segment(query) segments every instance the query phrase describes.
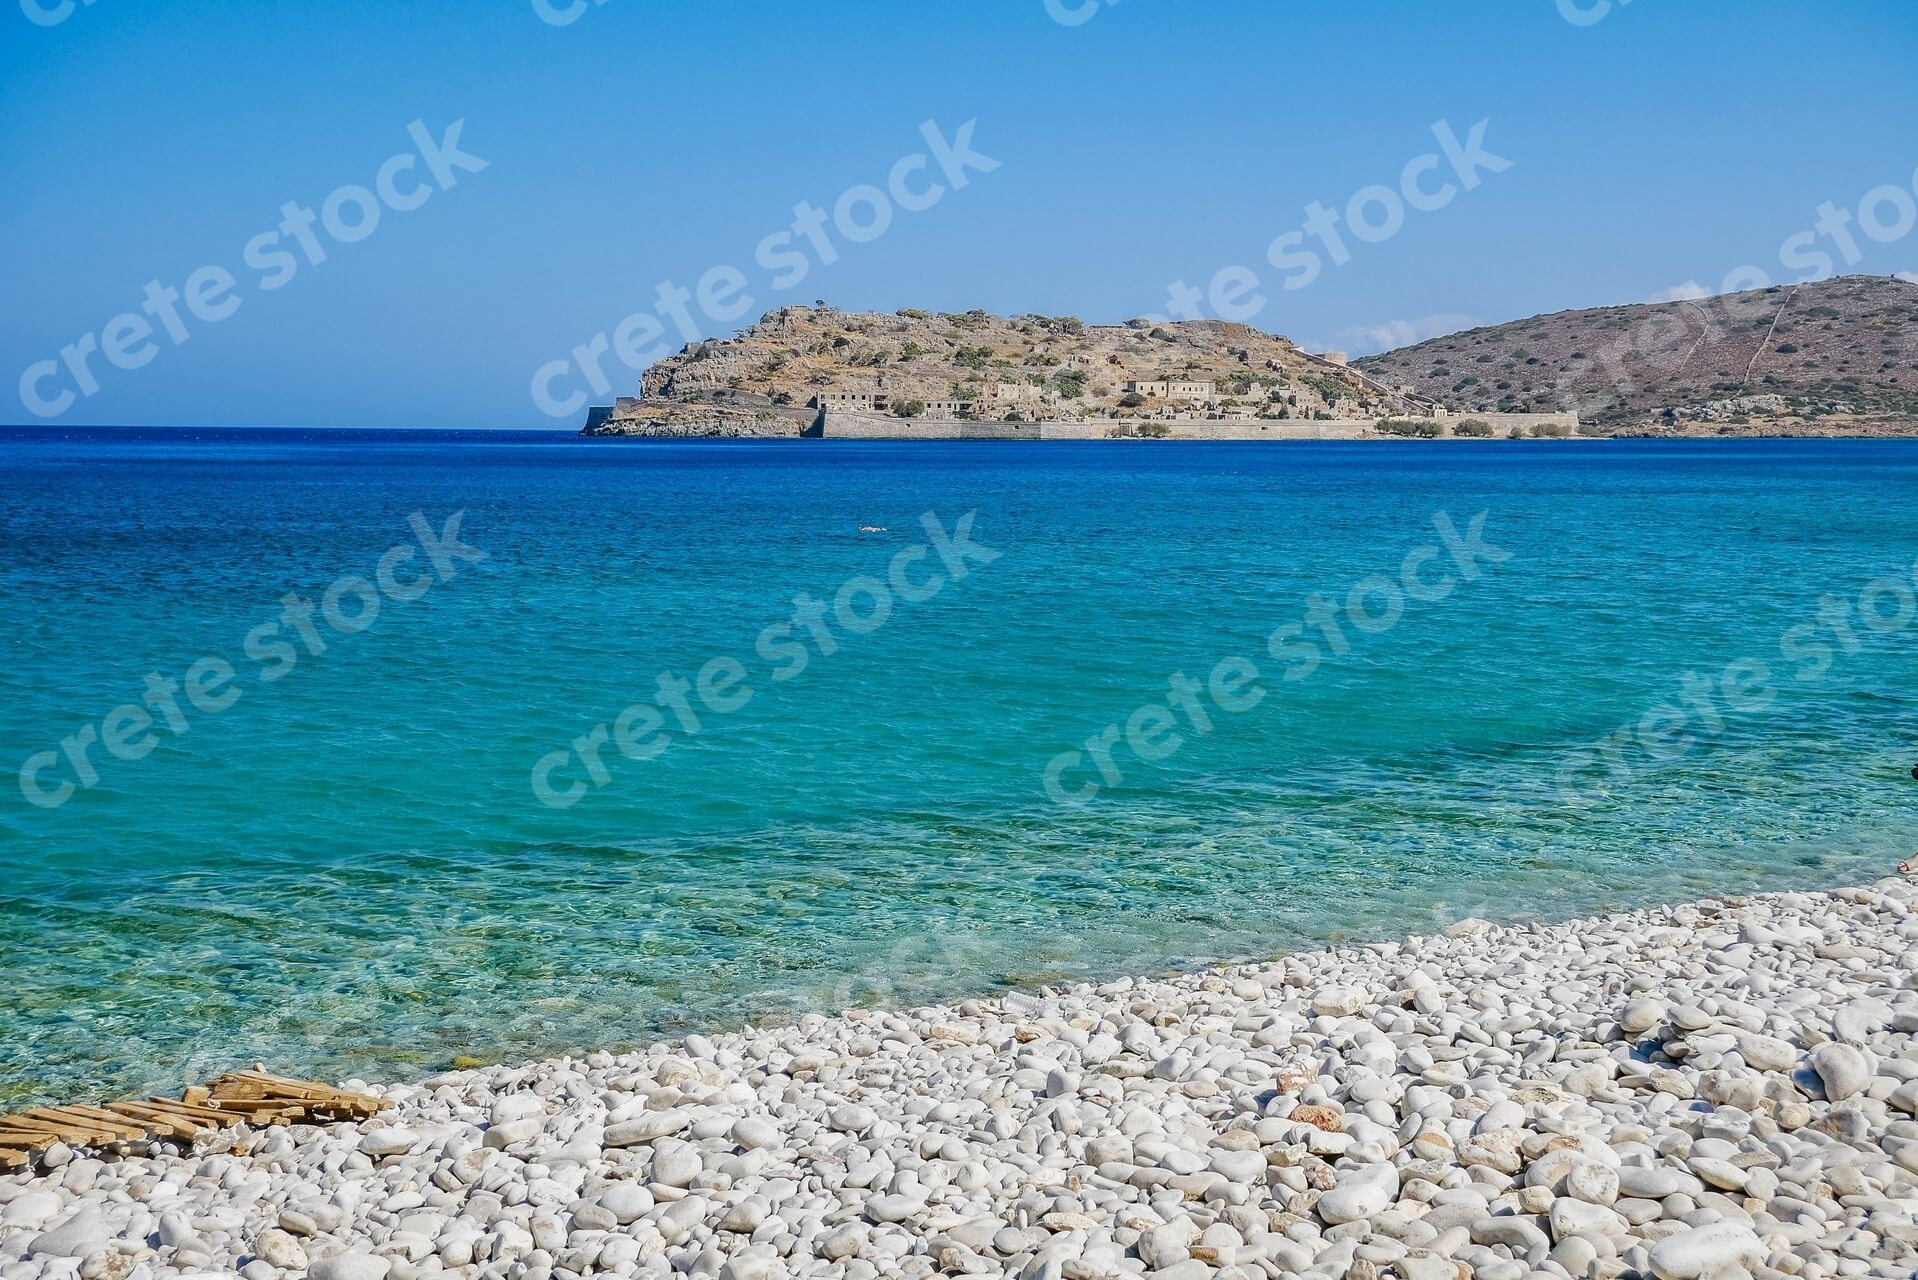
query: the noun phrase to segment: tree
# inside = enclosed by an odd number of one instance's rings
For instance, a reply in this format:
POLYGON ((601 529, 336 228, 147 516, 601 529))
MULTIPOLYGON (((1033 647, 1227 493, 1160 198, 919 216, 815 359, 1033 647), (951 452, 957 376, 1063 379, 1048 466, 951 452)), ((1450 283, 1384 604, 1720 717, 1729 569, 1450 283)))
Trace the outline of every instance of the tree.
POLYGON ((925 401, 915 400, 905 400, 894 403, 893 413, 900 418, 908 419, 923 416, 927 410, 928 406, 925 401))

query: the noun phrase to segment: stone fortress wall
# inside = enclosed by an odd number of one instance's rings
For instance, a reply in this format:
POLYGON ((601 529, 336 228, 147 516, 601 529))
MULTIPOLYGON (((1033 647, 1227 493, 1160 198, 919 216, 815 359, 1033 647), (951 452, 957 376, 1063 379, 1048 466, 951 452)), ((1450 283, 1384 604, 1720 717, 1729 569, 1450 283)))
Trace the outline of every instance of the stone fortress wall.
MULTIPOLYGON (((1140 427, 1167 430, 1161 438, 1176 440, 1351 440, 1384 438, 1377 428, 1377 419, 1349 420, 1226 420, 1204 419, 1166 421, 1106 419, 1016 422, 921 418, 905 419, 886 415, 826 409, 806 436, 827 439, 1084 441, 1141 438, 1140 427)), ((1579 423, 1576 412, 1546 414, 1479 414, 1420 420, 1440 427, 1440 438, 1455 438, 1456 425, 1470 417, 1490 424, 1496 438, 1506 438, 1515 427, 1529 434, 1536 426, 1556 424, 1575 434, 1579 423)))

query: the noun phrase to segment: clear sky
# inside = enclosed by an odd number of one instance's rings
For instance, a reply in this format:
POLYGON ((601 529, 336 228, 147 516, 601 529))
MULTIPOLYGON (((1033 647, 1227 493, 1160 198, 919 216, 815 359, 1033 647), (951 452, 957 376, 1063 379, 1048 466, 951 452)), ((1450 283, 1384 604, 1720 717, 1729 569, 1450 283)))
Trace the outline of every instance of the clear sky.
POLYGON ((542 365, 548 406, 604 400, 570 353, 643 313, 597 360, 613 393, 632 394, 634 357, 684 340, 661 282, 695 292, 703 277, 713 306, 679 304, 694 330, 722 335, 765 310, 821 298, 844 310, 907 308, 1075 314, 1106 323, 1145 313, 1242 311, 1262 299, 1251 322, 1314 347, 1361 353, 1467 323, 1712 288, 1741 264, 1779 280, 1808 276, 1781 263, 1781 245, 1812 231, 1840 270, 1918 272, 1918 233, 1881 243, 1852 233, 1860 261, 1815 231, 1821 204, 1856 214, 1867 192, 1918 185, 1918 7, 1909 0, 0 0, 0 423, 578 427, 541 409, 530 389, 542 365), (1480 149, 1510 164, 1467 164, 1470 190, 1432 128, 1444 120, 1462 152, 1486 120, 1480 149), (975 119, 971 150, 944 168, 922 124, 946 147, 975 119), (859 185, 888 196, 889 225, 856 196, 836 221, 840 196, 859 185), (1350 259, 1339 263, 1327 236, 1305 229, 1317 201, 1350 259), (1370 186, 1370 239, 1353 236, 1352 200, 1370 186), (426 154, 464 121, 439 182, 426 154), (796 205, 822 211, 814 232, 794 231, 796 205))

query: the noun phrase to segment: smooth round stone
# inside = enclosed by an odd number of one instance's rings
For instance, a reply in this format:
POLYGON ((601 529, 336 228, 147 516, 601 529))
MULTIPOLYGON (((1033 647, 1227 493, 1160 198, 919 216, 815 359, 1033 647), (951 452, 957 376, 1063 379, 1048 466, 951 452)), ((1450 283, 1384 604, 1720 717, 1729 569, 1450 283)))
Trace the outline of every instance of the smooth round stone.
POLYGON ((1695 1193, 1701 1189, 1698 1180, 1682 1170, 1668 1166, 1634 1166, 1626 1165, 1617 1171, 1621 1194, 1626 1197, 1659 1200, 1678 1193, 1695 1193))
POLYGON ((1210 1168, 1233 1183, 1244 1185, 1263 1181, 1267 1163, 1264 1153, 1260 1150, 1238 1151, 1222 1151, 1214 1151, 1210 1159, 1210 1168))
POLYGON ((867 1131, 877 1123, 878 1116, 871 1108, 861 1105, 849 1104, 832 1109, 828 1118, 832 1128, 841 1132, 857 1134, 867 1131))
POLYGON ((867 1202, 865 1214, 873 1223, 901 1223, 927 1208, 924 1199, 904 1194, 881 1195, 867 1202))
POLYGON ((1695 1156, 1686 1163, 1692 1173, 1708 1185, 1723 1190, 1743 1190, 1747 1181, 1746 1171, 1725 1160, 1695 1156))
POLYGON ((1548 1216, 1554 1237, 1561 1240, 1572 1235, 1607 1236, 1622 1234, 1628 1229, 1625 1220, 1611 1209, 1570 1197, 1559 1197, 1552 1202, 1548 1216))
POLYGON ((275 1227, 260 1232, 253 1240, 252 1251, 255 1256, 276 1268, 284 1270, 305 1270, 308 1264, 308 1255, 298 1239, 286 1231, 275 1227))
POLYGON ((308 1273, 310 1280, 385 1280, 393 1264, 387 1257, 363 1253, 347 1253, 313 1262, 308 1273))
POLYGON ((692 1122, 692 1114, 682 1109, 670 1109, 662 1111, 645 1113, 607 1126, 602 1134, 602 1144, 609 1148, 620 1148, 652 1142, 683 1132, 692 1122))
POLYGON ((359 1150, 375 1159, 399 1155, 411 1150, 420 1140, 417 1134, 402 1128, 387 1128, 370 1131, 359 1142, 359 1150))
POLYGON ((1767 1255, 1764 1244, 1749 1226, 1728 1222, 1720 1222, 1683 1230, 1657 1241, 1650 1249, 1649 1267, 1659 1280, 1711 1280, 1735 1267, 1751 1268, 1760 1264, 1767 1255))
POLYGON ((1345 986, 1328 986, 1320 989, 1314 994, 1312 1008, 1316 1015, 1328 1017, 1344 1017, 1359 1013, 1366 1005, 1366 994, 1355 987, 1345 986))
POLYGON ((37 1226, 50 1220, 59 1215, 65 1207, 65 1202, 57 1192, 46 1190, 24 1192, 6 1204, 0 1211, 0 1222, 12 1226, 28 1227, 37 1226))
POLYGON ((653 1209, 655 1205, 655 1198, 645 1186, 636 1181, 622 1181, 607 1188, 598 1195, 598 1205, 613 1214, 619 1225, 627 1225, 653 1209))
POLYGON ((1620 1190, 1620 1181, 1618 1171, 1594 1158, 1577 1162, 1565 1175, 1563 1186, 1564 1194, 1597 1206, 1610 1206, 1617 1200, 1620 1190))
POLYGON ((1787 1041, 1761 1034, 1745 1033, 1737 1037, 1738 1052, 1748 1066, 1760 1071, 1781 1073, 1790 1071, 1798 1062, 1798 1050, 1787 1041))
POLYGON ((547 1113, 545 1100, 538 1095, 530 1093, 516 1093, 500 1097, 493 1104, 489 1113, 489 1124, 496 1126, 530 1118, 538 1118, 543 1126, 547 1113))
POLYGON ((1842 1101, 1862 1093, 1870 1086, 1874 1073, 1874 1065, 1864 1052, 1852 1045, 1836 1042, 1828 1042, 1814 1048, 1808 1056, 1807 1063, 1822 1081, 1827 1099, 1833 1102, 1842 1101))
POLYGON ((777 1149, 781 1144, 781 1134, 777 1127, 769 1121, 755 1117, 744 1117, 732 1126, 730 1135, 735 1144, 748 1151, 777 1149))
POLYGON ((1686 1004, 1680 1004, 1670 1007, 1669 1016, 1673 1025, 1684 1031, 1700 1031, 1712 1025, 1715 1019, 1698 1006, 1686 1004))
POLYGON ((816 1244, 818 1255, 829 1261, 839 1261, 853 1256, 863 1247, 867 1238, 867 1229, 860 1223, 847 1223, 819 1239, 816 1244))
POLYGON ((1339 1184, 1321 1197, 1316 1207, 1319 1216, 1329 1224, 1336 1225, 1370 1218, 1386 1209, 1396 1197, 1398 1190, 1398 1172, 1390 1164, 1372 1164, 1338 1172, 1339 1184))
POLYGON ((758 1196, 748 1196, 730 1209, 721 1220, 719 1229, 742 1234, 750 1234, 766 1221, 772 1211, 767 1201, 758 1196))
POLYGON ((689 1143, 668 1139, 655 1145, 652 1172, 652 1180, 668 1187, 686 1188, 704 1171, 704 1162, 699 1150, 689 1143))
POLYGON ((1641 999, 1628 1003, 1619 1016, 1620 1027, 1629 1035, 1640 1036, 1661 1024, 1666 1014, 1666 1004, 1660 1000, 1641 999))
POLYGON ((55 1257, 80 1258, 103 1246, 110 1236, 98 1205, 88 1204, 55 1226, 34 1237, 28 1247, 28 1254, 55 1257))

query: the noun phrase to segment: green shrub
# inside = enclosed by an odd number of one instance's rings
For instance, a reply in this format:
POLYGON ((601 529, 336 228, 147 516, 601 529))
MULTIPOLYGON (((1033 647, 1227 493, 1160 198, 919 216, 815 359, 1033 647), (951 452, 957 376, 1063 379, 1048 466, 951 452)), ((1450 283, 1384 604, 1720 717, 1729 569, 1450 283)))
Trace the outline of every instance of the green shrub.
POLYGON ((899 310, 896 314, 904 318, 920 320, 930 320, 930 314, 926 311, 915 308, 905 308, 899 310))
POLYGON ((895 416, 908 419, 924 415, 928 407, 926 402, 917 400, 906 400, 895 403, 893 410, 895 416))
POLYGON ((1473 438, 1488 438, 1494 435, 1494 429, 1489 423, 1482 419, 1474 418, 1468 418, 1459 422, 1454 429, 1455 435, 1473 438))
POLYGON ((1164 438, 1170 435, 1171 429, 1168 425, 1161 423, 1149 422, 1140 424, 1138 431, 1141 436, 1152 438, 1164 438))
POLYGON ((1546 422, 1535 425, 1532 429, 1532 435, 1536 438, 1567 438, 1571 433, 1569 428, 1566 424, 1559 422, 1546 422))
POLYGON ((1387 418, 1379 420, 1376 424, 1376 428, 1380 433, 1393 436, 1417 438, 1437 438, 1443 430, 1438 422, 1432 421, 1387 418))

